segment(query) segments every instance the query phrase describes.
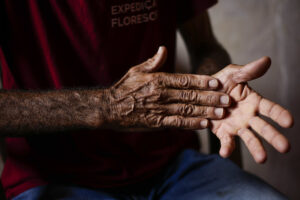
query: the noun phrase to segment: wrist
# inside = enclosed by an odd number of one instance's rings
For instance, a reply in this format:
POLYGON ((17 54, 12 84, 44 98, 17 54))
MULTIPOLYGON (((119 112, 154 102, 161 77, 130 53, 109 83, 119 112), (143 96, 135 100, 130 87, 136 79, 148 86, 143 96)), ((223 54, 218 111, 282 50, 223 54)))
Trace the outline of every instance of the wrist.
POLYGON ((96 89, 98 90, 93 90, 89 91, 89 102, 91 103, 91 107, 93 108, 86 117, 85 122, 87 126, 93 129, 106 128, 104 127, 108 126, 109 118, 111 107, 109 99, 110 99, 110 93, 108 89, 96 89))

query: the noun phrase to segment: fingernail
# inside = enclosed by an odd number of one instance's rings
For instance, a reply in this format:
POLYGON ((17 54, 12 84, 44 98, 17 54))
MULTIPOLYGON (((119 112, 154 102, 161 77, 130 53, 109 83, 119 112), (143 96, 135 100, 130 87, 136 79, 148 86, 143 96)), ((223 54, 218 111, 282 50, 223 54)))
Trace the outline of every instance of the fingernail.
POLYGON ((224 109, 222 108, 216 108, 214 111, 217 116, 222 117, 223 115, 224 109))
POLYGON ((221 104, 228 104, 229 102, 229 97, 224 95, 225 96, 221 96, 220 99, 221 104))
POLYGON ((209 83, 209 87, 214 88, 215 88, 219 85, 218 84, 217 80, 210 80, 209 83))
POLYGON ((160 46, 157 53, 160 54, 161 54, 163 50, 163 46, 160 46))
POLYGON ((200 124, 202 128, 206 128, 208 124, 208 121, 206 120, 202 120, 200 123, 200 124))

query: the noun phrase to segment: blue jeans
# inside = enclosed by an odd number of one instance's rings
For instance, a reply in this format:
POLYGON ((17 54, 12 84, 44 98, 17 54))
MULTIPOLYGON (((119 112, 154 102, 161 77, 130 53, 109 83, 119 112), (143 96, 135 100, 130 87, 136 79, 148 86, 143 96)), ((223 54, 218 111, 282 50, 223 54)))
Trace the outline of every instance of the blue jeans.
POLYGON ((242 170, 227 159, 223 159, 216 155, 203 155, 193 150, 184 150, 163 174, 156 178, 153 185, 149 188, 145 186, 145 188, 137 187, 129 189, 91 189, 77 186, 61 185, 41 186, 30 189, 17 196, 12 200, 27 200, 50 199, 56 199, 69 200, 73 199, 96 200, 100 199, 111 200, 121 199, 128 200, 135 200, 133 199, 146 200, 158 199, 163 200, 222 200, 228 199, 249 200, 259 199, 266 200, 288 199, 281 194, 269 185, 258 178, 242 170))

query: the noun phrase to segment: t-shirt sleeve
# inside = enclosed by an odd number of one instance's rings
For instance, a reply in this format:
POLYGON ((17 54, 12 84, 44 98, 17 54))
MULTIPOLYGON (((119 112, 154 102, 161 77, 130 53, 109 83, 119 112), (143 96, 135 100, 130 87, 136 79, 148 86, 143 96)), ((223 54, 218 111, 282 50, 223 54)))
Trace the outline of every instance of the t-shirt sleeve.
POLYGON ((196 16, 202 12, 206 10, 210 7, 217 3, 218 0, 176 0, 177 14, 177 23, 180 24, 189 19, 196 16))

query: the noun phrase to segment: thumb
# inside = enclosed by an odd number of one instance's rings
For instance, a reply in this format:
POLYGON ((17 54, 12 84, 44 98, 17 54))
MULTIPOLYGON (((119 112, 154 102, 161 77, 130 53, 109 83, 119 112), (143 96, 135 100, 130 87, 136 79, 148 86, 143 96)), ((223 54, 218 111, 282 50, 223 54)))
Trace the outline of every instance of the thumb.
POLYGON ((233 79, 236 83, 240 83, 250 81, 258 78, 265 74, 266 72, 269 68, 271 64, 271 59, 268 57, 263 57, 246 65, 245 66, 240 68, 238 72, 233 74, 233 79))
POLYGON ((160 46, 157 52, 154 56, 143 63, 134 67, 134 71, 140 72, 144 72, 148 73, 156 71, 165 63, 167 56, 167 51, 166 47, 162 46, 160 46))

